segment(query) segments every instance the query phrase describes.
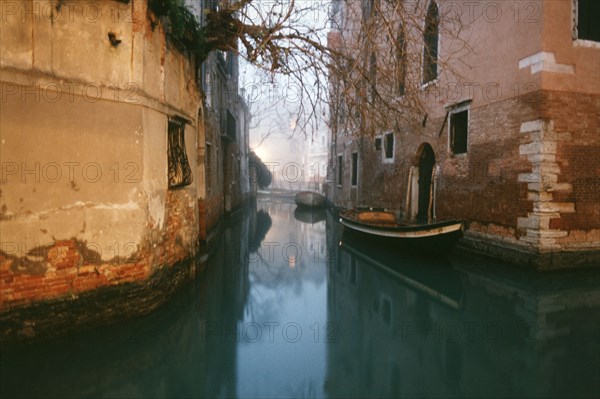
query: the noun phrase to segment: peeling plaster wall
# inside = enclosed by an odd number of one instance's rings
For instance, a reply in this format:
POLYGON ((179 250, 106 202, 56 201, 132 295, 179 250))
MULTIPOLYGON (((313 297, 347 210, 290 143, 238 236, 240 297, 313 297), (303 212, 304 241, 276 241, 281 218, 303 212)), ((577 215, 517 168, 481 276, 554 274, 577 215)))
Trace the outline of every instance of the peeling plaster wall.
POLYGON ((167 42, 161 23, 151 26, 146 0, 133 0, 127 4, 116 1, 87 2, 87 9, 78 2, 36 1, 13 1, 9 10, 3 9, 0 37, 1 130, 0 151, 2 167, 0 202, 0 312, 52 299, 76 299, 78 295, 102 287, 145 280, 158 270, 191 256, 196 252, 198 235, 197 182, 197 120, 200 101, 193 62, 167 42), (167 179, 167 118, 173 114, 190 120, 185 129, 186 151, 193 175, 193 185, 169 190, 167 179), (113 33, 120 43, 112 45, 108 33, 113 33))

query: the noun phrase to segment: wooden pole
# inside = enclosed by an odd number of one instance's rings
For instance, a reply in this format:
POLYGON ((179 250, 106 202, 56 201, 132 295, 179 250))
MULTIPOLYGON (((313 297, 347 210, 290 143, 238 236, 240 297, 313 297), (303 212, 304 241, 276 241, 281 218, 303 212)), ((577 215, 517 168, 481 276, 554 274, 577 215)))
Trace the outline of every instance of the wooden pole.
POLYGON ((433 218, 433 222, 437 222, 437 217, 436 213, 437 203, 436 201, 437 197, 437 179, 438 173, 435 173, 436 169, 436 167, 434 164, 433 191, 433 212, 432 210, 433 218))
POLYGON ((432 216, 433 196, 433 188, 435 173, 435 164, 432 171, 430 186, 430 195, 428 209, 428 223, 432 223, 432 216))
POLYGON ((409 212, 409 204, 411 192, 412 184, 412 180, 414 167, 412 165, 409 170, 408 180, 405 206, 405 220, 408 220, 409 212))

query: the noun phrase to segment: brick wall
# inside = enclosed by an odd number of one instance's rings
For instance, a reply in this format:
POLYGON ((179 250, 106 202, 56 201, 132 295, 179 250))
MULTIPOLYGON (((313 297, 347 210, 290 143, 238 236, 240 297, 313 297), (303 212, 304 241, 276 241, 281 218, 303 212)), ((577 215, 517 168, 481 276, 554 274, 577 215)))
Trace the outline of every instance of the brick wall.
POLYGON ((335 154, 344 153, 344 182, 342 188, 334 188, 334 204, 340 207, 363 206, 386 207, 397 211, 400 216, 411 215, 411 209, 406 207, 410 170, 418 168, 419 149, 425 142, 432 146, 439 169, 436 194, 436 211, 438 220, 459 218, 466 222, 466 238, 483 252, 519 263, 527 263, 539 267, 565 267, 596 262, 598 256, 585 254, 577 262, 572 255, 560 262, 557 252, 600 249, 600 166, 599 97, 573 93, 537 92, 469 109, 468 152, 464 155, 452 155, 449 150, 447 122, 442 117, 429 119, 423 127, 401 126, 395 134, 394 163, 382 162, 382 152, 374 149, 374 138, 339 137, 335 154), (359 151, 359 189, 350 188, 351 170, 351 153, 359 151), (541 252, 555 254, 541 263, 530 259, 541 252), (524 256, 503 255, 515 250, 524 256))

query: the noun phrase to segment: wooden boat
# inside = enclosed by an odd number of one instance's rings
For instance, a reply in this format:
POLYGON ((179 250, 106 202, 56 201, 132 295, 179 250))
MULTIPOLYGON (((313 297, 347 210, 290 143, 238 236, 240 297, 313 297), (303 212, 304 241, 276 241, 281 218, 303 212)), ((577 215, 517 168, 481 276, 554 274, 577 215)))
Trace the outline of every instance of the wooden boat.
POLYGON ((421 249, 423 245, 434 251, 450 247, 461 237, 464 225, 461 221, 453 220, 421 224, 411 224, 399 223, 392 212, 383 210, 361 209, 351 209, 340 212, 340 222, 345 228, 368 237, 388 241, 392 244, 409 244, 405 247, 416 245, 421 249))
POLYGON ((325 198, 320 194, 315 192, 309 191, 303 191, 295 194, 295 203, 300 207, 315 208, 319 208, 324 206, 325 202, 325 198))

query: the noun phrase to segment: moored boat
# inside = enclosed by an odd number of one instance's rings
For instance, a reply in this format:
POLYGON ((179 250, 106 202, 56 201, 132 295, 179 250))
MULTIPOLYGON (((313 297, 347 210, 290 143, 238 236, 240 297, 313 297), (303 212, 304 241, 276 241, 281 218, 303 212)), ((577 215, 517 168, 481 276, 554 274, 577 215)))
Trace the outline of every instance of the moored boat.
POLYGON ((436 253, 441 249, 446 249, 454 244, 462 236, 463 226, 463 221, 453 220, 420 224, 399 223, 396 219, 394 213, 383 210, 361 209, 351 209, 340 212, 340 221, 345 228, 353 232, 359 233, 365 236, 393 243, 406 244, 410 247, 416 244, 420 248, 424 245, 436 253))
POLYGON ((295 194, 295 203, 300 207, 315 208, 319 208, 324 206, 325 202, 325 198, 320 194, 315 192, 309 191, 303 191, 295 194))

